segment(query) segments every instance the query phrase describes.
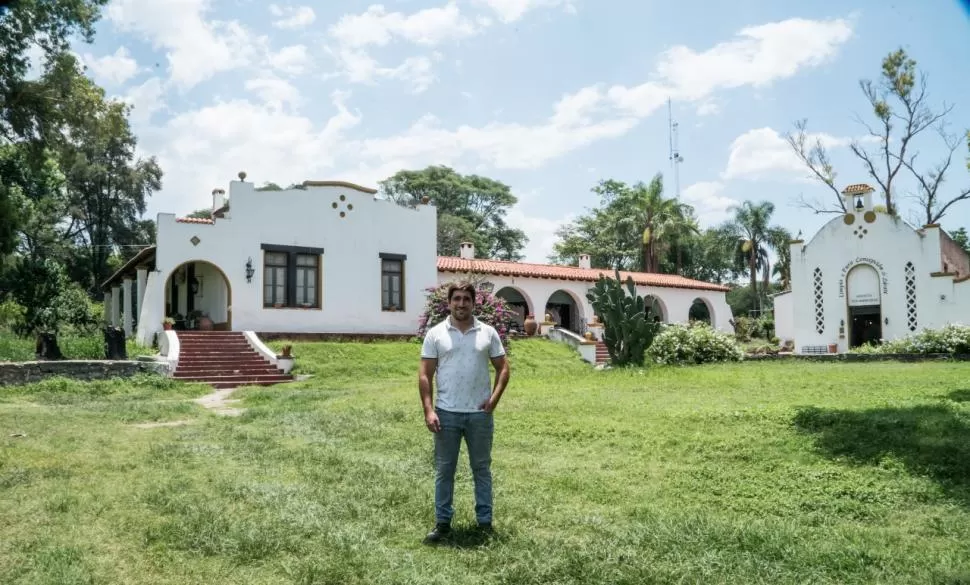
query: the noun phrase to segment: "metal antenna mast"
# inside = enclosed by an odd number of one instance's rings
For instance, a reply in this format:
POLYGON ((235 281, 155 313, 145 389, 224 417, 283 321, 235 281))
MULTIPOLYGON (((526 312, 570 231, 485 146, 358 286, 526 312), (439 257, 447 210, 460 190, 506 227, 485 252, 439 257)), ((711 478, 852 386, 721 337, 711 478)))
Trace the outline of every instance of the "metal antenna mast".
POLYGON ((668 113, 669 135, 670 150, 669 159, 674 170, 675 196, 679 199, 680 195, 679 174, 679 165, 683 160, 679 152, 678 139, 678 123, 673 121, 671 101, 668 97, 668 113))

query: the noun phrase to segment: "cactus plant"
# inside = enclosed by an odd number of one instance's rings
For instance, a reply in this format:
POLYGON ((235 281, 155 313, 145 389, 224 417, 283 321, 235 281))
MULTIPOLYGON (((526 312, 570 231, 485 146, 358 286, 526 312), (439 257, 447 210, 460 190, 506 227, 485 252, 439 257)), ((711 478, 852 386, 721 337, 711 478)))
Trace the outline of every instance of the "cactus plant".
POLYGON ((614 366, 634 365, 639 366, 643 364, 645 351, 649 348, 660 329, 660 324, 655 322, 649 305, 642 296, 638 295, 632 277, 628 276, 625 283, 625 291, 617 269, 615 278, 601 276, 594 287, 587 292, 587 298, 604 324, 604 333, 603 340, 614 366))

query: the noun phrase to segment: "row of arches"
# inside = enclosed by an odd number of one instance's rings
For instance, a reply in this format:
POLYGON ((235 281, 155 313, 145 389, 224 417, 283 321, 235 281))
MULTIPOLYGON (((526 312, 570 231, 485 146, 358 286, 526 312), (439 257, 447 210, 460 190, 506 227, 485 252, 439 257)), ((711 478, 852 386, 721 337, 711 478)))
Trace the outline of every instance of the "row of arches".
MULTIPOLYGON (((547 313, 559 327, 578 333, 582 333, 590 316, 585 314, 584 304, 572 291, 561 289, 554 291, 542 306, 542 311, 537 311, 535 303, 524 290, 513 286, 505 286, 496 291, 495 295, 503 300, 515 315, 515 326, 524 331, 525 318, 530 314, 541 320, 547 313)), ((708 301, 702 298, 695 298, 691 305, 688 318, 692 321, 700 321, 713 324, 713 310, 708 301)), ((662 323, 670 323, 669 312, 663 300, 653 295, 647 295, 644 299, 650 302, 651 312, 655 320, 662 323)))

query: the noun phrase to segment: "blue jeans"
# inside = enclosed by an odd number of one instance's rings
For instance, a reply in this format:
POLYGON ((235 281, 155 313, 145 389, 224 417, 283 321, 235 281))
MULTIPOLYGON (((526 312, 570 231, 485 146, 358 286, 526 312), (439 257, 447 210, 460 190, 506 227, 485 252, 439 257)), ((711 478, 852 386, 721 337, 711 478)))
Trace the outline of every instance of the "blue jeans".
POLYGON ((493 431, 493 415, 485 412, 465 413, 457 413, 436 409, 441 428, 434 436, 436 472, 435 479, 435 514, 437 523, 450 523, 454 513, 453 504, 454 480, 460 449, 462 437, 464 437, 469 453, 469 461, 474 480, 475 512, 478 523, 490 523, 492 519, 492 481, 490 468, 493 431))

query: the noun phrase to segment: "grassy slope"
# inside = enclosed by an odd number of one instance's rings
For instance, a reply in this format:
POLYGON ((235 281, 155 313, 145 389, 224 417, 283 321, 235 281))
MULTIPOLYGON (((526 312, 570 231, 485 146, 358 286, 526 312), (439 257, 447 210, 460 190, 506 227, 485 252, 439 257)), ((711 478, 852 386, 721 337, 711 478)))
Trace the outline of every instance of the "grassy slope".
MULTIPOLYGON (((58 346, 66 359, 104 359, 105 355, 104 339, 99 335, 82 336, 74 335, 58 335, 58 346)), ((19 337, 8 331, 0 329, 0 362, 9 361, 35 361, 35 340, 19 337)), ((138 356, 146 356, 155 355, 157 351, 149 347, 140 346, 129 338, 126 343, 127 356, 132 359, 138 356)))
POLYGON ((240 390, 247 412, 239 419, 215 417, 184 401, 205 389, 142 378, 134 384, 50 382, 0 393, 0 583, 735 583, 970 583, 970 364, 858 364, 766 363, 594 373, 564 346, 529 340, 514 345, 513 382, 497 413, 494 464, 497 541, 483 544, 463 529, 473 523, 470 473, 460 466, 456 497, 459 548, 429 549, 419 542, 432 523, 431 437, 423 427, 415 384, 417 344, 294 344, 299 369, 315 378, 290 386, 240 390), (193 419, 191 426, 138 430, 128 422, 193 419))

